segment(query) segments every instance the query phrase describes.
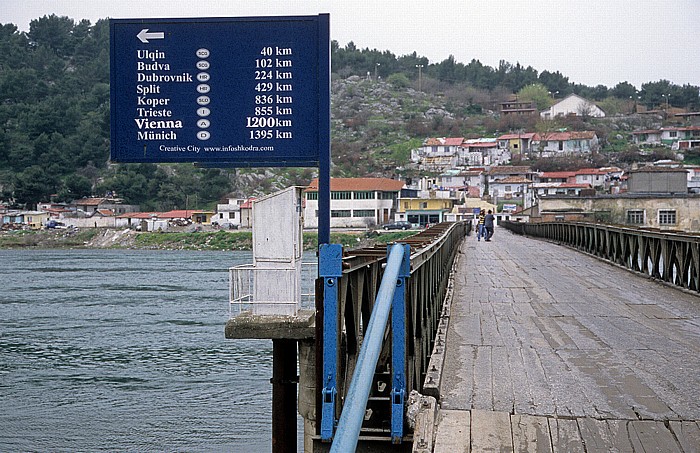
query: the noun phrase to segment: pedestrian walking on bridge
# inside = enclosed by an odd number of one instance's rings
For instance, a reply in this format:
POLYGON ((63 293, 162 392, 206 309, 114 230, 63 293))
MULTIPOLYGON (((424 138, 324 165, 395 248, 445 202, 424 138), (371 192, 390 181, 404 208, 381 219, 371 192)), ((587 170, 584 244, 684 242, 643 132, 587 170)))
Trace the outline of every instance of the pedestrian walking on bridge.
POLYGON ((480 241, 481 237, 485 237, 486 233, 486 231, 484 227, 485 223, 485 212, 482 208, 479 213, 476 226, 477 236, 477 240, 480 241))
POLYGON ((493 236, 494 230, 494 223, 495 217, 490 209, 484 217, 484 227, 486 231, 485 234, 485 241, 491 241, 491 237, 493 236))

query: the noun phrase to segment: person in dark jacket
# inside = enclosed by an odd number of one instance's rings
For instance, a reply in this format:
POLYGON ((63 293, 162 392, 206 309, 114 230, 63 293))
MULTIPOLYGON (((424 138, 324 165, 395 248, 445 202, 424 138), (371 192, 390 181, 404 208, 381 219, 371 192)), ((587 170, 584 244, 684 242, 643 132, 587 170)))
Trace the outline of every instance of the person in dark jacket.
POLYGON ((490 209, 488 211, 484 218, 484 227, 486 231, 485 236, 485 241, 490 241, 493 235, 494 231, 494 223, 495 217, 490 209))

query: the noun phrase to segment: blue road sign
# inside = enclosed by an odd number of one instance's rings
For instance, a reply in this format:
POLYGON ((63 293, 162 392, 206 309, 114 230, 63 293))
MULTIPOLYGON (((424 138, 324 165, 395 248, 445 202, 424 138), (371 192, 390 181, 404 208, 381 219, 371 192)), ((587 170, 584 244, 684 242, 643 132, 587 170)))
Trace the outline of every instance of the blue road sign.
POLYGON ((329 72, 329 15, 314 16, 186 19, 114 19, 110 21, 111 57, 111 160, 117 162, 196 162, 234 166, 318 166, 327 158, 329 137, 329 107, 330 103, 329 72))

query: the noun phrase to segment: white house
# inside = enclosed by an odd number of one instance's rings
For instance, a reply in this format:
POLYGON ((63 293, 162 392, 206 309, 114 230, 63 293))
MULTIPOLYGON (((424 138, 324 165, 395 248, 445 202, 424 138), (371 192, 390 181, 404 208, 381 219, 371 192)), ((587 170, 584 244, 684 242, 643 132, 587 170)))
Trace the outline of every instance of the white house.
POLYGON ((464 191, 471 187, 478 187, 483 192, 484 183, 483 170, 449 170, 438 176, 438 185, 444 188, 464 191))
POLYGON ((579 184, 590 184, 591 187, 598 188, 604 188, 608 179, 609 181, 608 171, 604 169, 587 168, 585 169, 580 169, 576 171, 575 182, 579 184))
POLYGON ((460 148, 464 140, 463 136, 455 138, 430 138, 425 141, 422 147, 412 150, 411 157, 412 162, 420 164, 421 168, 433 171, 439 171, 445 169, 454 167, 458 165, 460 148))
POLYGON ((531 191, 532 181, 526 178, 518 176, 512 176, 489 183, 489 194, 492 198, 494 205, 499 201, 508 200, 521 200, 524 208, 532 206, 532 193, 531 191))
POLYGON ((511 157, 510 151, 499 147, 498 142, 496 138, 480 138, 478 139, 471 139, 465 140, 461 147, 459 165, 468 166, 492 166, 505 164, 510 161, 511 157))
MULTIPOLYGON (((330 226, 338 228, 365 228, 386 223, 393 220, 401 190, 404 186, 404 182, 385 178, 331 178, 330 185, 331 196, 330 205, 331 213, 330 226)), ((304 228, 318 228, 318 179, 314 179, 305 191, 304 228)))
POLYGON ((594 131, 566 131, 564 132, 553 132, 538 134, 533 145, 538 151, 540 157, 551 157, 578 154, 589 154, 599 150, 599 140, 594 131))
POLYGON ((545 119, 552 119, 558 116, 567 116, 572 115, 594 117, 605 117, 605 112, 592 102, 575 94, 570 94, 560 101, 551 106, 549 109, 545 110, 540 113, 541 117, 545 119))
POLYGON ((657 145, 661 144, 661 130, 654 130, 648 129, 646 130, 641 130, 632 132, 633 142, 638 145, 657 145))
POLYGON ((543 183, 535 183, 532 187, 536 197, 538 198, 543 196, 554 195, 567 195, 578 196, 582 190, 591 188, 590 184, 584 184, 560 182, 547 182, 543 183))
POLYGON ((241 206, 247 200, 235 198, 228 198, 227 203, 217 204, 215 215, 212 218, 212 222, 216 222, 220 226, 224 226, 228 225, 237 228, 241 226, 241 206))

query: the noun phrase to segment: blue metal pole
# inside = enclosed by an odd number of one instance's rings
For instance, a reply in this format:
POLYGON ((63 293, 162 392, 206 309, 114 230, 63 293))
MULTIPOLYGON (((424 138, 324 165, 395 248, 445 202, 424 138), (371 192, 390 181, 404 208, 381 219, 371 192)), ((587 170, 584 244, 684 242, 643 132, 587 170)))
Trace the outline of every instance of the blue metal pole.
POLYGON ((407 280, 410 276, 410 245, 405 244, 404 251, 391 308, 392 330, 392 371, 393 375, 391 397, 391 431, 392 443, 397 444, 401 443, 403 438, 404 418, 404 402, 406 395, 406 310, 405 296, 407 280))
POLYGON ((404 246, 395 243, 391 248, 381 284, 376 298, 374 308, 364 338, 356 366, 344 404, 336 435, 333 440, 330 453, 343 453, 355 451, 379 355, 381 351, 383 338, 389 315, 399 273, 404 256, 404 246))
POLYGON ((330 243, 330 179, 331 151, 331 139, 330 74, 331 70, 330 63, 330 20, 328 14, 320 14, 319 19, 319 66, 319 93, 323 93, 319 98, 323 102, 319 102, 319 161, 318 212, 318 244, 330 243))
POLYGON ((337 390, 338 334, 339 317, 338 312, 338 292, 339 280, 342 275, 342 246, 338 244, 321 244, 319 250, 319 275, 324 279, 323 326, 323 378, 321 425, 321 437, 323 441, 330 441, 333 437, 336 419, 335 413, 337 390))

